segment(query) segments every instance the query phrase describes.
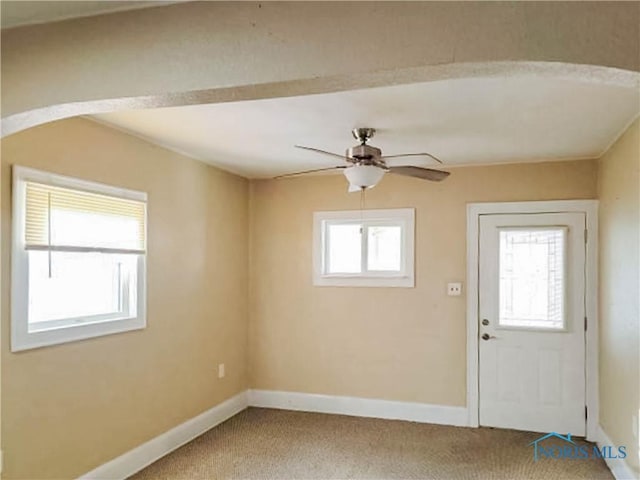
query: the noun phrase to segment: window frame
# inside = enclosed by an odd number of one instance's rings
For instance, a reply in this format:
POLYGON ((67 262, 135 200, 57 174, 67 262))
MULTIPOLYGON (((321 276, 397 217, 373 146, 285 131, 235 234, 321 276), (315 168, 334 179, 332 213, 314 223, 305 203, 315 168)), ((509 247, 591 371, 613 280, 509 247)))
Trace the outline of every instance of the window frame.
MULTIPOLYGON (((55 328, 29 331, 28 316, 29 282, 28 276, 29 268, 28 251, 25 246, 26 182, 30 181, 60 187, 144 202, 147 203, 147 193, 117 187, 15 165, 12 169, 13 202, 12 209, 12 256, 11 291, 11 351, 15 352, 134 330, 146 328, 146 253, 137 254, 136 270, 137 274, 135 315, 122 317, 107 314, 108 318, 98 315, 60 319, 61 323, 68 319, 68 324, 55 328)), ((145 229, 148 229, 146 209, 145 207, 145 229)))
POLYGON ((398 287, 411 288, 415 287, 415 208, 402 208, 400 209, 352 210, 342 211, 324 211, 314 212, 313 239, 313 285, 318 286, 384 287, 398 287), (326 237, 328 224, 360 224, 363 224, 361 256, 361 273, 326 273, 329 242, 326 237), (368 251, 368 228, 375 225, 384 226, 400 226, 402 238, 401 259, 401 272, 375 271, 367 271, 368 251))

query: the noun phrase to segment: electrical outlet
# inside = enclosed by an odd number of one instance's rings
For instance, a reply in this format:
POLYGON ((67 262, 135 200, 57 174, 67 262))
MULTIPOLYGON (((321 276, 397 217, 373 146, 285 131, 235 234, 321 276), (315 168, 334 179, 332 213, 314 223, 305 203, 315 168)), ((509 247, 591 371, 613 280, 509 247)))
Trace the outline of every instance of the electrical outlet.
POLYGON ((462 292, 462 283, 458 282, 453 282, 455 283, 448 283, 447 286, 447 295, 450 296, 460 296, 462 292))
POLYGON ((224 378, 225 376, 225 365, 226 364, 222 363, 218 365, 218 378, 224 378))

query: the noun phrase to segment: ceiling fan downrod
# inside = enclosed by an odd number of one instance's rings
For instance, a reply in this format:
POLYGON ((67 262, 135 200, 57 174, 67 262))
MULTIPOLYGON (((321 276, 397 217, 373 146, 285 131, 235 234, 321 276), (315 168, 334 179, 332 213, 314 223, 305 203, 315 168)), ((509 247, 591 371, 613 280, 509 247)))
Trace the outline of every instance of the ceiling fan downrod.
POLYGON ((367 141, 373 137, 376 131, 374 128, 369 128, 364 127, 360 128, 355 128, 352 130, 352 134, 356 140, 357 140, 362 144, 360 145, 365 145, 367 141))

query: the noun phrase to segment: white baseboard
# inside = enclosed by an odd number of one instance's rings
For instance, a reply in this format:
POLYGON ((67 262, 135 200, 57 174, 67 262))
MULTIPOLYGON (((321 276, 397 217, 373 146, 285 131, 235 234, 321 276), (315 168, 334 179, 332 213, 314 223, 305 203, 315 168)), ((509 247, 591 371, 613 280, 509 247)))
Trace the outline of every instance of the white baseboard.
MULTIPOLYGON (((292 392, 260 390, 247 390, 160 435, 116 458, 81 476, 78 480, 118 480, 125 479, 195 438, 245 409, 249 406, 376 418, 401 420, 425 423, 459 426, 468 426, 468 417, 466 407, 435 405, 419 403, 292 392)), ((633 471, 624 460, 614 459, 604 459, 616 480, 639 480, 638 474, 633 471)), ((613 445, 607 434, 598 426, 598 446, 613 445)))
POLYGON ((248 390, 237 395, 110 461, 81 476, 78 480, 123 480, 250 406, 366 417, 403 420, 426 423, 460 426, 467 426, 467 408, 407 402, 289 392, 260 390, 248 390))
MULTIPOLYGON (((624 459, 611 459, 605 458, 606 463, 616 480, 636 480, 640 478, 639 474, 633 471, 624 459)), ((601 448, 606 445, 614 445, 608 436, 604 431, 600 425, 598 425, 598 437, 597 444, 599 448, 601 448)), ((632 452, 627 451, 627 455, 632 452)))
POLYGON ((208 410, 112 460, 81 476, 78 480, 116 480, 125 479, 164 456, 238 413, 247 408, 247 392, 245 391, 208 410))
MULTIPOLYGON (((456 426, 468 426, 468 416, 466 407, 435 405, 411 402, 393 401, 352 397, 265 390, 247 390, 233 397, 87 473, 81 476, 78 480, 118 480, 125 479, 176 449, 247 408, 249 406, 376 418, 391 419, 456 426)), ((616 480, 635 480, 640 478, 623 459, 604 459, 616 480)), ((598 426, 598 446, 613 445, 607 434, 598 426)))
POLYGON ((248 406, 334 414, 340 414, 353 416, 412 421, 416 422, 458 426, 468 426, 468 417, 466 407, 435 405, 411 402, 380 400, 363 398, 277 391, 259 390, 248 390, 248 406))

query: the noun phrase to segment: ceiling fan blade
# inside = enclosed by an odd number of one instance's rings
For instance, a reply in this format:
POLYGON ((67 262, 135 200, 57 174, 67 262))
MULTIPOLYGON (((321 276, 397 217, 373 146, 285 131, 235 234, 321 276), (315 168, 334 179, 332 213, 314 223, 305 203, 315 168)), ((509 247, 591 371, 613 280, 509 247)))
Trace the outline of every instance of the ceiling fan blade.
POLYGON ((441 164, 443 164, 443 161, 431 154, 427 153, 409 153, 407 154, 401 154, 385 156, 382 157, 384 160, 392 158, 408 157, 417 156, 427 156, 431 158, 441 164))
POLYGON ((389 172, 391 173, 408 176, 424 179, 432 181, 441 181, 450 175, 450 172, 426 168, 417 167, 413 166, 403 166, 401 167, 389 167, 389 172))
POLYGON ((303 171, 280 175, 272 178, 277 179, 289 177, 313 173, 318 172, 334 170, 347 168, 346 164, 345 166, 337 166, 325 168, 315 169, 303 171))
POLYGON ((343 160, 348 160, 350 157, 345 156, 347 155, 342 155, 330 152, 315 148, 311 147, 302 146, 298 145, 293 145, 297 148, 303 149, 316 152, 317 153, 328 155, 339 158, 343 160))

